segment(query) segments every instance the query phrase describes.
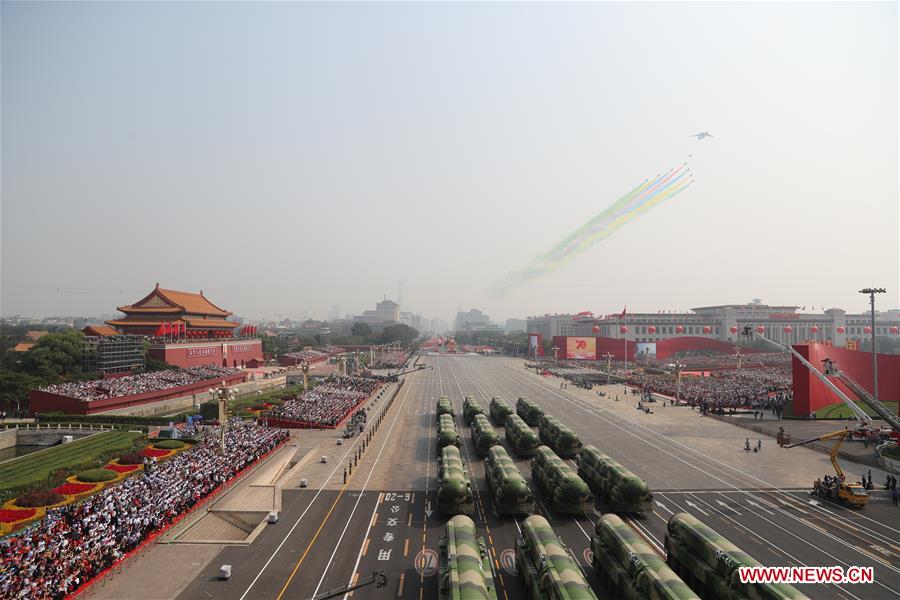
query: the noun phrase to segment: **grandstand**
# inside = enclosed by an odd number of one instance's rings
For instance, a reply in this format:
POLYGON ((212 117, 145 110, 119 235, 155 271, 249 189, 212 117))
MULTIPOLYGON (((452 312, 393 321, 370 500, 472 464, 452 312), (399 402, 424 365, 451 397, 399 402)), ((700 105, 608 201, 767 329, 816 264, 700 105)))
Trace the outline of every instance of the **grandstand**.
POLYGON ((85 415, 119 410, 141 405, 206 393, 209 388, 240 383, 246 379, 247 373, 239 370, 211 365, 207 365, 180 370, 170 370, 116 378, 79 382, 56 384, 33 390, 29 394, 29 405, 31 414, 51 412, 62 412, 68 414, 85 415))

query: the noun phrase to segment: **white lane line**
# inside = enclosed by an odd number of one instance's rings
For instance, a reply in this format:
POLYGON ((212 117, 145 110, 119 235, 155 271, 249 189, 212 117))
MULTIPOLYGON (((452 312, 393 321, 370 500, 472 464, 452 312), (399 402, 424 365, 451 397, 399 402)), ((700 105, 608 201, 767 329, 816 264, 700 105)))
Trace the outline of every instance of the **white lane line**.
MULTIPOLYGON (((404 389, 404 397, 397 409, 377 455, 350 514, 332 553, 323 570, 322 575, 312 595, 313 599, 317 595, 345 535, 370 479, 374 472, 384 450, 388 445, 391 433, 401 414, 401 410, 409 396, 409 391, 404 389)), ((351 585, 361 560, 362 553, 365 542, 369 535, 378 505, 376 501, 368 521, 368 525, 361 544, 359 552, 347 585, 351 585)), ((348 594, 343 596, 346 600, 348 594)))
MULTIPOLYGON (((350 455, 356 445, 359 444, 364 436, 360 434, 351 445, 325 481, 322 484, 306 508, 301 514, 254 578, 250 583, 245 592, 240 596, 240 600, 244 600, 247 596, 255 584, 262 575, 307 513, 315 503, 326 486, 338 470, 344 464, 344 460, 350 455)), ((375 419, 368 423, 363 433, 371 427, 374 427, 375 419)))

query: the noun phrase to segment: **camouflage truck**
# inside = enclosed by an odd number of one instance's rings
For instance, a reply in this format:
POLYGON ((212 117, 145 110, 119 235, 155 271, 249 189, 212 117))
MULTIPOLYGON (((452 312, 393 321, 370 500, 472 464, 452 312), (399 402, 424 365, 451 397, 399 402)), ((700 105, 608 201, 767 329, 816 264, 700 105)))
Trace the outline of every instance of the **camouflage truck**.
POLYGON ((510 414, 507 418, 505 425, 505 436, 513 450, 519 457, 528 457, 533 456, 537 449, 541 444, 537 434, 529 427, 521 417, 515 414, 510 414))
POLYGON ((440 416, 437 435, 437 448, 439 450, 449 445, 453 445, 459 447, 461 443, 453 419, 450 415, 444 414, 440 416))
POLYGON ((578 600, 596 600, 597 598, 583 574, 577 561, 573 559, 564 543, 559 539, 546 519, 538 514, 524 519, 521 529, 521 534, 517 536, 515 552, 517 570, 524 589, 531 600, 561 599, 578 600))
POLYGON ((549 415, 544 415, 540 420, 538 425, 540 441, 549 446, 561 457, 567 458, 576 456, 582 447, 582 443, 574 432, 554 418, 549 415))
POLYGON ((789 584, 744 584, 740 582, 739 567, 761 566, 761 564, 732 543, 688 513, 675 513, 669 520, 665 540, 668 565, 690 584, 700 597, 728 600, 789 600, 808 599, 805 595, 789 584))
POLYGON ((519 397, 516 406, 516 413, 530 426, 537 426, 540 420, 544 415, 544 411, 536 404, 525 397, 519 397))
POLYGON ((489 412, 493 423, 497 426, 503 426, 506 421, 507 416, 515 412, 512 406, 507 402, 497 397, 492 397, 489 407, 489 412))
POLYGON ((474 514, 474 500, 469 478, 458 449, 451 445, 444 447, 438 460, 439 464, 438 475, 439 480, 437 492, 437 506, 440 511, 447 515, 474 514))
POLYGON ((533 495, 527 483, 504 448, 498 445, 490 448, 485 464, 485 473, 487 485, 490 492, 494 506, 499 514, 514 515, 526 515, 534 513, 535 507, 533 495))
POLYGON ((643 480, 592 445, 586 445, 581 451, 578 460, 578 473, 585 481, 597 497, 612 511, 618 513, 640 513, 653 511, 652 496, 647 485, 643 480))
POLYGON ((484 411, 481 405, 471 396, 466 396, 463 405, 463 412, 464 420, 467 425, 471 426, 475 415, 484 414, 484 411))
POLYGON ((658 554, 653 551, 633 529, 615 514, 609 513, 599 519, 591 540, 592 565, 601 582, 610 593, 611 597, 626 600, 700 600, 691 589, 666 563, 658 554))
POLYGON ((566 514, 575 514, 592 513, 594 508, 594 498, 585 482, 578 476, 574 470, 552 451, 549 447, 542 445, 537 450, 531 461, 532 477, 544 496, 549 500, 555 512, 566 514))
POLYGON ((476 527, 471 518, 461 515, 452 517, 447 523, 445 533, 439 540, 439 581, 438 596, 440 600, 497 600, 498 596, 495 587, 490 558, 486 550, 483 538, 477 535, 476 527))
POLYGON ((450 415, 452 418, 456 415, 449 397, 442 395, 439 399, 437 403, 436 410, 436 418, 439 423, 442 415, 450 415))
POLYGON ((486 456, 491 447, 501 443, 498 435, 486 417, 482 413, 474 416, 471 430, 471 434, 476 453, 480 457, 486 456))

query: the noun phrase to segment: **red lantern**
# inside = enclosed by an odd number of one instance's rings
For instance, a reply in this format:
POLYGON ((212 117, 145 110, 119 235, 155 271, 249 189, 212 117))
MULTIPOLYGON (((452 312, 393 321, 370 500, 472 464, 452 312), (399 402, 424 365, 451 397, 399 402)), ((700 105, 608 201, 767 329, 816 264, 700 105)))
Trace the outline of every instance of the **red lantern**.
POLYGON ((730 329, 730 332, 734 334, 735 334, 738 332, 738 328, 736 326, 732 326, 730 329))
POLYGON ((655 326, 649 326, 648 329, 648 333, 652 334, 656 333, 657 329, 655 326))
POLYGON ((708 326, 704 326, 701 331, 705 334, 709 334, 712 332, 712 328, 708 326))
POLYGON ((890 333, 893 334, 897 334, 900 330, 897 326, 891 326, 889 329, 890 333))
POLYGON ((864 333, 869 334, 871 334, 872 330, 871 327, 867 326, 865 327, 864 328, 864 333))
POLYGON ((756 329, 757 332, 761 334, 765 333, 765 327, 763 326, 758 326, 756 329))
POLYGON ((840 326, 836 328, 836 332, 840 334, 843 334, 845 331, 845 327, 841 326, 840 326))
POLYGON ((601 328, 597 325, 594 325, 592 328, 592 332, 595 334, 599 333, 600 329, 601 328))
POLYGON ((675 332, 678 334, 680 334, 684 332, 684 327, 680 325, 679 325, 675 327, 675 332))
POLYGON ((791 333, 792 331, 792 330, 791 326, 785 326, 782 330, 786 333, 791 333))
POLYGON ((620 332, 623 333, 623 334, 628 332, 629 330, 629 328, 628 327, 623 325, 623 326, 620 327, 620 332))
POLYGON ((814 334, 818 332, 819 331, 819 327, 815 326, 813 326, 809 328, 810 333, 814 334))

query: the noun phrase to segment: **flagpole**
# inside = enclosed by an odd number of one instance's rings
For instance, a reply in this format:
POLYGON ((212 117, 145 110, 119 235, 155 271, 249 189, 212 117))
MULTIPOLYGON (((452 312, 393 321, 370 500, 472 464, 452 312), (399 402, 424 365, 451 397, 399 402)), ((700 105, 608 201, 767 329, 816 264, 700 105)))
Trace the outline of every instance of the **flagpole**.
POLYGON ((626 381, 627 379, 627 332, 628 334, 627 328, 627 312, 623 317, 623 327, 626 327, 625 331, 623 332, 624 348, 624 366, 626 381))

